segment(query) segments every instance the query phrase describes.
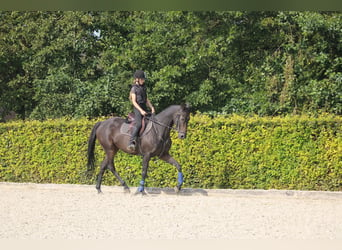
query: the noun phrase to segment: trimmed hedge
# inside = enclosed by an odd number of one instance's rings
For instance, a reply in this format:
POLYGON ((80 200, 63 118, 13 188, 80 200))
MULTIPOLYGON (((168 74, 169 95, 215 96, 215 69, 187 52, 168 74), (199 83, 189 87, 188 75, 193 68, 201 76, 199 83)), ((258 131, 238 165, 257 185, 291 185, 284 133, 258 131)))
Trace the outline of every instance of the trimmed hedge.
MULTIPOLYGON (((201 114, 195 114, 190 120, 187 140, 178 140, 176 134, 172 133, 173 145, 170 152, 182 165, 185 178, 184 187, 201 188, 220 188, 321 190, 342 191, 342 156, 341 117, 327 115, 314 118, 305 116, 279 118, 243 117, 235 115, 227 117, 219 116, 214 118, 201 114)), ((70 120, 63 119, 59 120, 14 122, 0 124, 0 181, 7 182, 94 184, 99 167, 90 178, 86 176, 87 150, 87 142, 92 127, 99 120, 70 120)), ((147 180, 147 186, 164 187, 176 186, 177 174, 176 168, 156 158, 151 160, 147 180)), ((122 178, 131 186, 137 186, 141 176, 141 157, 119 152, 115 159, 115 165, 122 178)), ((105 173, 103 183, 107 185, 120 185, 110 172, 105 173)), ((96 149, 97 164, 99 165, 105 154, 97 142, 96 149)))

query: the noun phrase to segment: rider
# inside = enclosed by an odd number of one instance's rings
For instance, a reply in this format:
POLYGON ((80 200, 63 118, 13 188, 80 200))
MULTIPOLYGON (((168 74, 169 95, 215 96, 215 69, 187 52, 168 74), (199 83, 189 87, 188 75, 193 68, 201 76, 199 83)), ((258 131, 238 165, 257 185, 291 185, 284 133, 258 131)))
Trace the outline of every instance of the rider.
POLYGON ((134 74, 134 83, 131 88, 130 93, 130 99, 134 107, 134 111, 136 124, 130 139, 127 149, 131 150, 135 150, 136 144, 136 139, 141 128, 142 124, 142 120, 143 116, 147 115, 147 106, 150 108, 152 113, 155 113, 155 110, 149 99, 147 97, 147 93, 145 84, 146 76, 145 72, 141 70, 137 70, 134 74))

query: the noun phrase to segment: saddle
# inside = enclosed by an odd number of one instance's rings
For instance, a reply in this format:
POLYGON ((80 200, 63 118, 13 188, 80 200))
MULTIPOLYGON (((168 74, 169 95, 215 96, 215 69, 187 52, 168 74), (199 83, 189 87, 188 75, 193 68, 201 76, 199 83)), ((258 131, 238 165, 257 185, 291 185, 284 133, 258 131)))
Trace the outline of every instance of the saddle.
MULTIPOLYGON (((132 112, 133 113, 129 113, 127 117, 125 122, 122 125, 120 129, 120 132, 123 134, 129 135, 130 136, 133 132, 134 128, 136 124, 135 118, 135 114, 132 112)), ((149 120, 145 117, 142 120, 142 126, 139 132, 139 136, 141 137, 146 134, 151 129, 152 125, 152 123, 147 121, 149 120)))

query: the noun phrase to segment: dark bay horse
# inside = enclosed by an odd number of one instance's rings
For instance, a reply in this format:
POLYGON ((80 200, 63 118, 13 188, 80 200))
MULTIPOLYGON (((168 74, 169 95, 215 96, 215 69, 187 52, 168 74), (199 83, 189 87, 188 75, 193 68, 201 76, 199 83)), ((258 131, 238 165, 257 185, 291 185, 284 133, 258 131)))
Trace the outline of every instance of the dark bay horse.
POLYGON ((186 137, 188 122, 190 118, 190 108, 186 105, 174 105, 167 108, 158 114, 149 118, 152 127, 140 137, 138 137, 137 144, 135 151, 131 151, 127 149, 130 136, 126 133, 122 133, 121 126, 127 121, 123 118, 115 117, 96 123, 93 128, 88 143, 88 171, 93 171, 95 167, 95 157, 94 153, 96 137, 107 155, 101 164, 96 186, 98 193, 101 193, 101 187, 102 177, 106 169, 110 170, 124 187, 125 191, 129 192, 129 188, 125 182, 119 175, 114 166, 114 157, 119 150, 134 155, 140 155, 143 157, 142 164, 142 177, 138 188, 137 193, 145 193, 144 186, 150 159, 156 156, 162 160, 175 166, 178 171, 178 184, 175 190, 179 191, 183 183, 183 173, 180 165, 169 153, 171 145, 170 133, 171 129, 176 129, 178 133, 178 138, 183 139, 186 137))

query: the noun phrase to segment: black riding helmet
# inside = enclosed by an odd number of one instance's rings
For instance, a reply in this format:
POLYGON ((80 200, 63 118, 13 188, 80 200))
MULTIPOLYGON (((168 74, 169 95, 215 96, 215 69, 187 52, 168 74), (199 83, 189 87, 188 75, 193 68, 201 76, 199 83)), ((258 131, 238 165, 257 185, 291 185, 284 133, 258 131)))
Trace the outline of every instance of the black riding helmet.
POLYGON ((137 78, 146 79, 146 75, 144 71, 140 70, 137 70, 134 74, 134 78, 137 78))

